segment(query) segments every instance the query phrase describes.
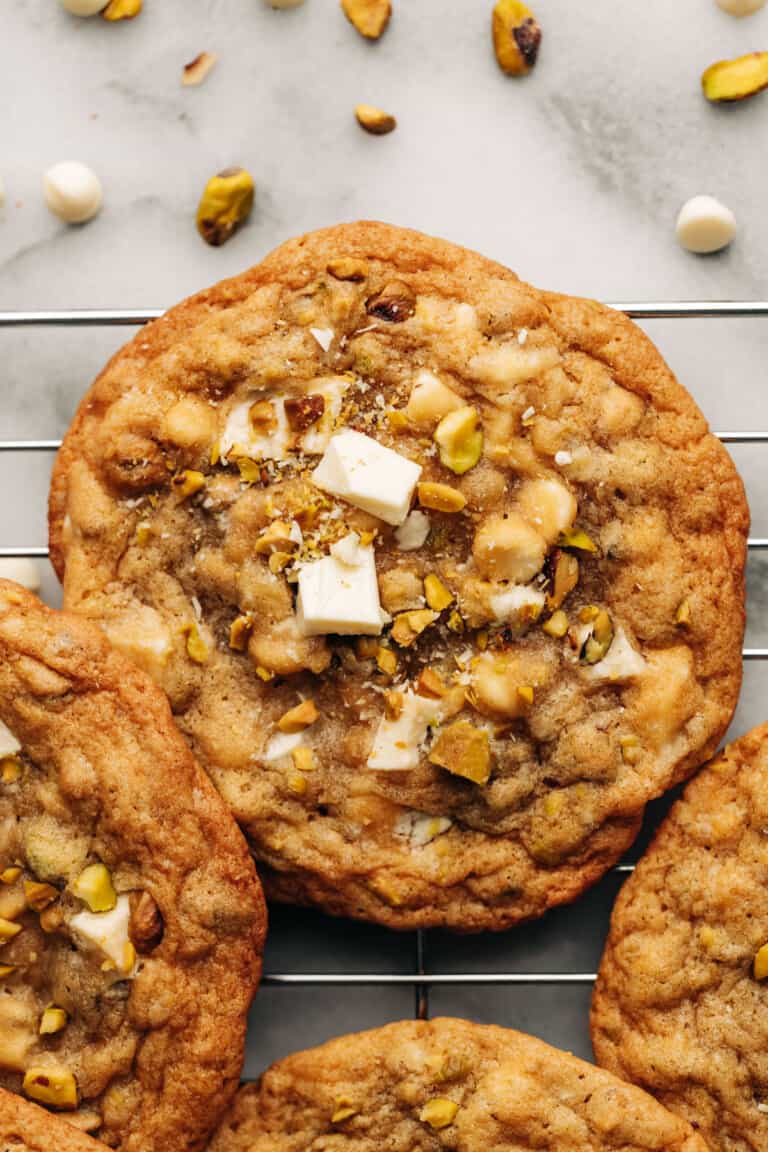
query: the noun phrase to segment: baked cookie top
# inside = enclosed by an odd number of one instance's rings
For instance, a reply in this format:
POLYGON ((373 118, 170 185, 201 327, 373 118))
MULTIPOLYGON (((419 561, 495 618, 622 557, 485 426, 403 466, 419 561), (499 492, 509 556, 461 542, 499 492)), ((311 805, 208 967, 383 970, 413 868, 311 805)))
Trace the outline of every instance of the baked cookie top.
POLYGON ((700 1130, 712 1148, 730 1152, 747 1152, 768 1146, 768 920, 768 726, 761 726, 727 747, 723 754, 700 772, 677 801, 633 875, 624 886, 615 907, 592 1007, 592 1033, 596 1055, 603 1065, 647 1089, 700 1130))
POLYGON ((170 1152, 200 1148, 236 1088, 241 1070, 246 1014, 259 978, 265 915, 259 883, 241 834, 175 727, 166 700, 147 675, 110 647, 100 631, 87 621, 51 611, 18 585, 0 580, 0 1086, 54 1109, 73 1113, 73 1122, 124 1152, 170 1152))
POLYGON ((104 1150, 104 1145, 93 1139, 66 1119, 66 1112, 61 1118, 44 1109, 0 1088, 0 1152, 99 1152, 104 1150))
POLYGON ((68 607, 100 621, 110 638, 163 684, 179 724, 250 838, 272 895, 400 927, 443 924, 464 928, 500 928, 575 896, 614 862, 634 836, 643 806, 713 752, 731 716, 740 683, 747 506, 731 460, 647 338, 623 316, 598 304, 541 293, 486 259, 441 241, 385 225, 363 223, 332 228, 287 243, 251 271, 186 301, 143 331, 111 361, 83 401, 57 460, 51 495, 51 548, 68 607))
POLYGON ((516 1149, 600 1152, 605 1149, 705 1152, 705 1144, 688 1125, 641 1091, 588 1064, 519 1032, 441 1017, 428 1022, 405 1021, 333 1040, 315 1049, 295 1054, 269 1068, 259 1083, 242 1088, 211 1144, 209 1152, 289 1152, 309 1148, 377 1152, 384 1147, 400 1152, 462 1148, 463 1152, 516 1149))

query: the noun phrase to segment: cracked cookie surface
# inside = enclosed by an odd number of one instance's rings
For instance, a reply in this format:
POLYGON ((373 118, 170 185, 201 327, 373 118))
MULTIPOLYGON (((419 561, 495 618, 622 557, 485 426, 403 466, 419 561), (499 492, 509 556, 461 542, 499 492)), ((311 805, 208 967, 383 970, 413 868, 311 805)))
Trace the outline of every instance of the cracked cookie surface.
POLYGON ((672 1115, 643 1092, 586 1063, 519 1032, 447 1018, 424 1022, 406 1021, 331 1041, 318 1048, 290 1056, 267 1071, 259 1083, 242 1088, 211 1144, 209 1152, 296 1152, 305 1148, 370 1152, 386 1147, 391 1152, 437 1152, 441 1149, 556 1149, 560 1152, 665 1150, 669 1152, 704 1152, 705 1144, 686 1122, 672 1115))
POLYGON ((596 1056, 606 1067, 652 1092, 671 1109, 693 1122, 715 1150, 743 1152, 768 1145, 768 917, 765 894, 768 883, 768 726, 760 726, 732 744, 687 785, 617 900, 592 1006, 592 1033, 596 1056))
POLYGON ((173 1152, 200 1148, 238 1085, 242 1062, 246 1016, 260 973, 265 915, 262 894, 247 847, 235 823, 176 728, 165 698, 148 676, 112 648, 98 629, 81 618, 49 610, 21 586, 0 580, 0 1086, 61 1113, 106 1144, 129 1152, 173 1152))
POLYGON ((743 488, 729 457, 648 339, 623 316, 595 303, 536 291, 493 262, 449 244, 390 226, 363 223, 332 228, 286 243, 257 267, 176 307, 117 354, 86 395, 57 459, 50 500, 51 549, 69 608, 92 618, 166 689, 178 723, 242 826, 260 863, 269 895, 399 927, 501 928, 575 897, 617 860, 636 834, 644 806, 712 754, 730 719, 740 685, 746 510, 743 488))

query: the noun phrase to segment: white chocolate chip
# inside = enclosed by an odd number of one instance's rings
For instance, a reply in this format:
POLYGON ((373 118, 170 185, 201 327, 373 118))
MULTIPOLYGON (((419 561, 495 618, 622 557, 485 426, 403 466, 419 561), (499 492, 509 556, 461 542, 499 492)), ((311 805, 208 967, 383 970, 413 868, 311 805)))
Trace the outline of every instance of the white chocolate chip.
POLYGON ((403 524, 398 527, 394 533, 398 549, 402 551, 409 551, 418 549, 424 544, 429 535, 430 529, 430 521, 427 514, 419 510, 413 510, 407 517, 403 524))
POLYGON ((83 163, 66 161, 55 164, 47 170, 43 178, 43 186, 46 203, 52 213, 68 223, 83 223, 94 217, 100 210, 102 203, 102 185, 94 172, 83 163))
POLYGON ((5 757, 14 755, 21 750, 21 744, 11 730, 0 720, 0 757, 5 757))
POLYGON ((74 15, 82 17, 88 17, 96 15, 106 7, 108 0, 60 0, 66 11, 74 15))
POLYGON ((724 11, 736 17, 742 17, 753 14, 765 5, 766 0, 716 0, 717 5, 724 11))
POLYGON ((324 352, 328 351, 334 338, 334 330, 330 328, 324 328, 310 327, 310 332, 318 344, 324 352))
POLYGON ((32 559, 24 557, 8 557, 0 559, 0 578, 16 582, 31 591, 37 592, 41 584, 41 577, 39 568, 32 559))
POLYGON ((718 251, 729 245, 735 235, 736 221, 732 211, 713 197, 706 195, 700 195, 688 200, 681 209, 676 222, 676 235, 680 244, 689 251, 699 254, 706 254, 718 251))
POLYGON ((556 465, 561 466, 565 466, 572 463, 572 457, 571 453, 563 450, 556 452, 554 459, 556 465))

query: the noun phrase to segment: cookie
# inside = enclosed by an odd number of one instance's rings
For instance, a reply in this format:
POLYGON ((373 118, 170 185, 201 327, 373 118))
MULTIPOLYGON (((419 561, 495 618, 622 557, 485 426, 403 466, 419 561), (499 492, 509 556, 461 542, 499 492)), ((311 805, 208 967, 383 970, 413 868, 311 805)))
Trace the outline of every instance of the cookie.
POLYGON ((653 843, 622 890, 615 907, 592 1004, 592 1034, 596 1057, 605 1067, 642 1086, 700 1130, 711 1148, 739 1152, 768 1146, 768 910, 765 897, 768 880, 768 726, 761 726, 732 744, 690 782, 660 828, 653 843))
POLYGON ((103 1145, 66 1121, 66 1114, 61 1118, 38 1106, 25 1101, 14 1094, 0 1088, 0 1152, 98 1152, 104 1149, 103 1145))
POLYGON ((260 974, 265 915, 261 891, 241 833, 175 727, 166 699, 148 676, 109 646, 102 633, 86 620, 49 610, 19 585, 0 580, 0 1086, 48 1107, 73 1114, 73 1121, 122 1152, 185 1152, 202 1147, 237 1086, 242 1064, 246 1014, 260 974))
POLYGON ((283 245, 259 266, 184 303, 144 330, 111 361, 84 399, 56 462, 50 501, 50 548, 69 608, 100 622, 110 638, 164 686, 180 727, 247 834, 271 896, 402 928, 500 929, 575 897, 617 860, 636 834, 644 806, 713 752, 731 717, 740 684, 747 508, 734 464, 647 338, 624 316, 598 304, 536 291, 496 264, 449 244, 387 225, 360 223, 314 233, 283 245))
POLYGON ((468 1152, 545 1149, 598 1151, 605 1149, 705 1152, 705 1144, 687 1123, 672 1115, 643 1092, 586 1063, 519 1032, 442 1017, 428 1022, 406 1021, 330 1041, 320 1047, 293 1055, 269 1068, 259 1083, 243 1087, 213 1140, 209 1152, 291 1152, 296 1149, 353 1149, 360 1152, 457 1149, 468 1152))

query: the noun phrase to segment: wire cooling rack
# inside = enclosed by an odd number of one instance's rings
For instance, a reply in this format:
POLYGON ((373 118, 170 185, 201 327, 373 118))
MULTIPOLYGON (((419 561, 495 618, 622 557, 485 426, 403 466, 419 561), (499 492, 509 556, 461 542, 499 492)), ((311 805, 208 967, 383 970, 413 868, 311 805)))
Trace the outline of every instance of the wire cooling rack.
MULTIPOLYGON (((429 931, 419 931, 403 937, 403 942, 413 939, 412 972, 371 971, 361 972, 307 972, 265 971, 263 986, 291 987, 300 986, 405 986, 414 990, 414 1014, 418 1019, 429 1016, 429 990, 440 986, 475 985, 592 985, 596 973, 587 971, 433 971, 429 963, 429 931)), ((60 327, 66 328, 137 327, 163 315, 157 309, 89 310, 0 311, 0 329, 60 327)), ((636 320, 699 319, 727 318, 731 319, 768 317, 768 302, 729 301, 643 302, 618 301, 609 305, 636 320)), ((0 453, 54 453, 61 444, 58 439, 0 439, 0 453)), ((743 431, 726 430, 714 432, 724 444, 768 444, 768 431, 743 431)), ((47 558, 47 546, 9 546, 0 546, 0 557, 47 558)), ((768 647, 744 647, 744 661, 768 661, 768 647)), ((749 553, 768 551, 768 537, 749 537, 748 544, 749 553)), ((620 863, 613 871, 620 876, 633 870, 633 863, 620 863)))

